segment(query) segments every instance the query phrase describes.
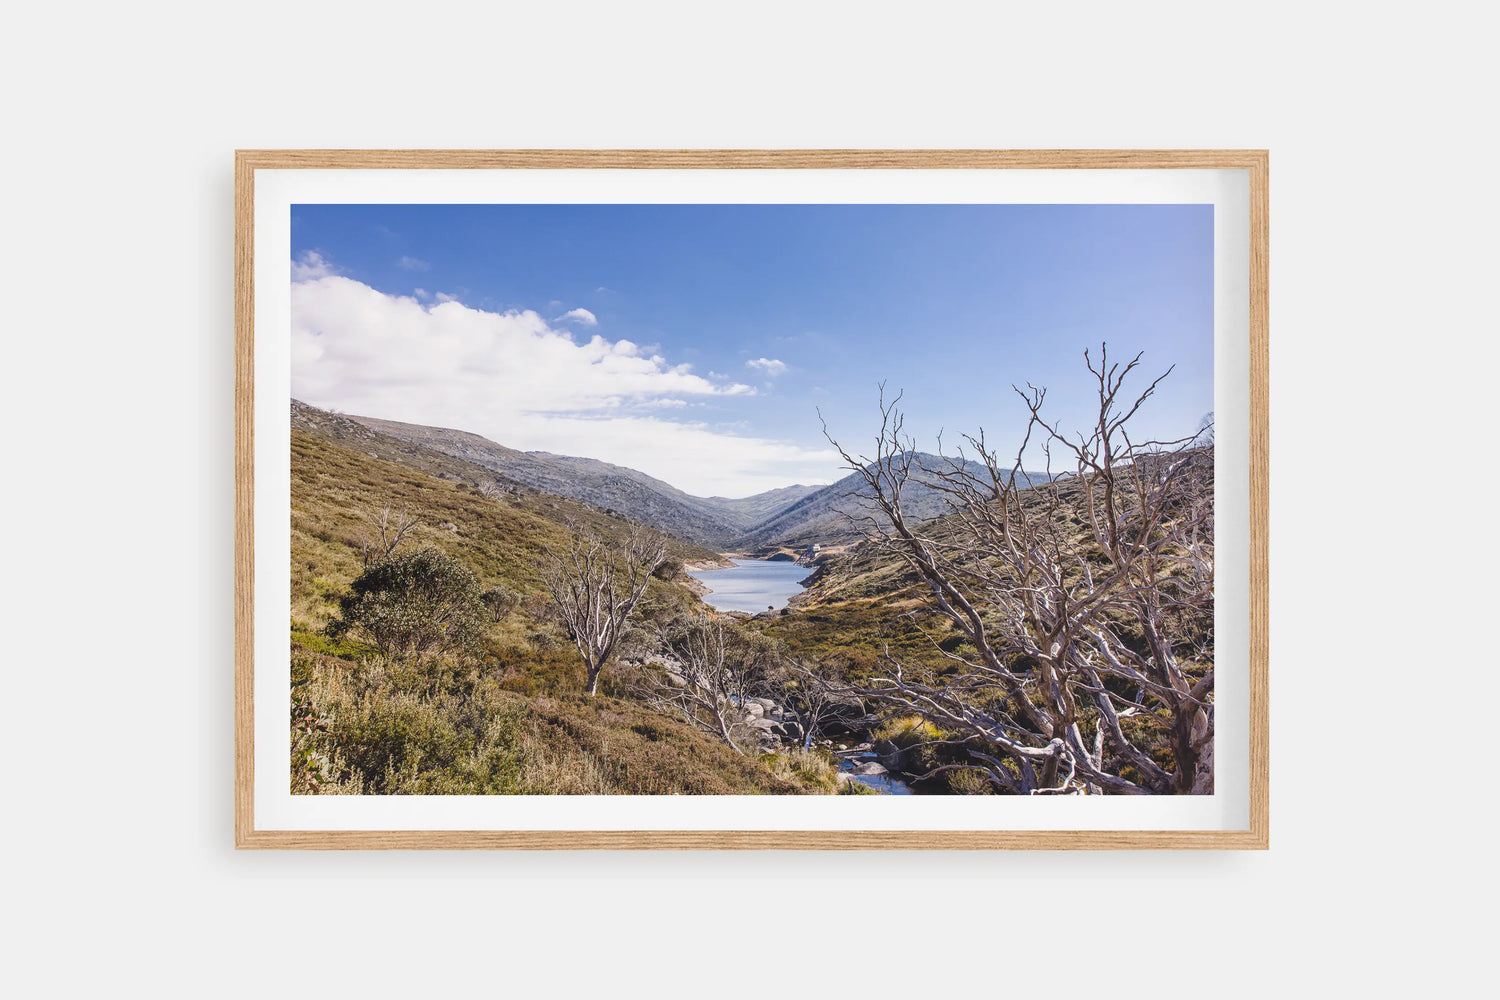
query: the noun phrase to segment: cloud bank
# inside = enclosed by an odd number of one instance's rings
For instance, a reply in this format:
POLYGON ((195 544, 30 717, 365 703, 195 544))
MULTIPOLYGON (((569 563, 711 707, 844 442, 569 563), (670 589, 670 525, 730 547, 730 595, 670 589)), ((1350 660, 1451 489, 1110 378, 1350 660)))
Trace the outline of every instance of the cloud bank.
POLYGON ((389 295, 339 274, 322 258, 310 253, 293 264, 291 344, 293 396, 311 404, 366 415, 474 431, 509 447, 591 457, 639 469, 697 495, 742 496, 796 482, 827 482, 837 469, 837 455, 785 442, 726 433, 707 424, 663 419, 658 413, 683 411, 691 403, 754 394, 752 387, 720 377, 707 378, 623 339, 612 342, 596 334, 582 343, 531 311, 485 312, 452 300, 426 304, 413 297, 389 295))

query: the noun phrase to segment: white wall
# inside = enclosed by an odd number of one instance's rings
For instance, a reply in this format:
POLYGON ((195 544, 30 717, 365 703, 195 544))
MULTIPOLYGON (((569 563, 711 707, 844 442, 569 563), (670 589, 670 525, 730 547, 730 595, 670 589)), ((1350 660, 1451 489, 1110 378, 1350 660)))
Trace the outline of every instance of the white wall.
POLYGON ((16 995, 356 995, 617 993, 639 976, 661 993, 818 995, 863 980, 862 994, 1104 995, 1449 992, 1475 968, 1492 896, 1489 831, 1473 814, 1494 783, 1469 733, 1491 724, 1479 698, 1496 659, 1484 636, 1458 627, 1493 568, 1493 494, 1459 471, 1490 463, 1454 438, 1479 424, 1493 336, 1494 192, 1478 143, 1494 124, 1480 100, 1482 35, 1460 4, 1427 4, 1409 17, 1299 5, 800 4, 680 5, 305 4, 30 4, 6 14, 3 263, 7 514, 5 688, 7 978, 36 982, 16 995), (233 148, 346 146, 1269 147, 1273 152, 1273 848, 1268 854, 716 855, 237 854, 231 850, 231 169, 233 148), (1457 675, 1467 694, 1437 702, 1432 679, 1457 675))

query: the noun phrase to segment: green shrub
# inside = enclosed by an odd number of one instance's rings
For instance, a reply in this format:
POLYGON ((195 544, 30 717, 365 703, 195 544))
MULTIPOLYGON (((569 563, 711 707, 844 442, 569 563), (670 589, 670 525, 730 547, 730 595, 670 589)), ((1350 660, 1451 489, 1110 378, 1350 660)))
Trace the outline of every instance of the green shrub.
POLYGON ((945 773, 947 781, 947 787, 953 794, 970 795, 984 795, 995 794, 996 790, 991 781, 979 770, 958 770, 945 773))
POLYGON ((886 741, 892 744, 898 749, 904 750, 916 745, 941 739, 941 733, 935 725, 919 716, 904 716, 889 720, 873 730, 872 736, 875 741, 886 741))
POLYGON ((660 564, 652 571, 652 575, 659 580, 666 581, 674 580, 684 569, 684 563, 677 559, 668 559, 660 564))
MULTIPOLYGON (((955 754, 962 754, 962 750, 936 742, 944 739, 944 734, 931 722, 919 716, 912 715, 890 719, 871 732, 876 751, 888 768, 911 777, 918 777, 932 771, 942 765, 955 762, 955 754)), ((941 775, 933 779, 941 783, 945 776, 941 775)))
POLYGON ((521 603, 524 597, 520 593, 501 583, 484 591, 481 595, 481 599, 491 615, 493 621, 497 623, 502 621, 510 615, 521 603))
POLYGON ((526 641, 539 653, 550 652, 564 647, 564 640, 560 639, 553 631, 544 628, 528 631, 525 636, 526 641))
POLYGON ((477 647, 489 614, 473 573, 453 558, 431 547, 406 555, 399 555, 371 565, 352 582, 349 592, 339 599, 339 616, 328 625, 327 635, 339 641, 352 632, 370 640, 386 657, 470 651, 477 647))

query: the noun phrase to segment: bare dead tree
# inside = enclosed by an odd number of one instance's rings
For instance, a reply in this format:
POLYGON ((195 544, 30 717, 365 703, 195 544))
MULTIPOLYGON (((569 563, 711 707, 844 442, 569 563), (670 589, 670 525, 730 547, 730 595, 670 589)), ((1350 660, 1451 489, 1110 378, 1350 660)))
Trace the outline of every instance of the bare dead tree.
POLYGON ((576 529, 564 549, 554 552, 542 571, 546 589, 585 665, 587 694, 596 694, 600 674, 613 655, 629 619, 647 589, 653 571, 666 559, 666 537, 638 528, 616 544, 605 541, 587 528, 576 529))
POLYGON ((753 665, 746 661, 742 642, 722 617, 692 615, 658 628, 658 638, 673 667, 646 672, 640 695, 657 710, 677 718, 691 726, 725 741, 734 751, 743 754, 755 731, 747 725, 747 703, 753 692, 753 665))
POLYGON ((370 510, 367 515, 367 525, 361 539, 362 565, 367 568, 373 564, 382 562, 392 557, 403 540, 421 524, 420 519, 411 515, 404 508, 397 514, 390 503, 385 503, 379 511, 370 510))
POLYGON ((1212 451, 1196 435, 1176 441, 1134 441, 1128 426, 1169 371, 1132 396, 1121 394, 1140 357, 1111 366, 1105 349, 1097 365, 1086 351, 1084 360, 1097 383, 1097 420, 1073 437, 1043 416, 1044 388, 1016 389, 1029 418, 1015 459, 1004 462, 980 433, 963 438, 977 459, 971 463, 961 449, 936 476, 951 513, 939 520, 919 524, 903 510, 902 489, 913 476, 915 449, 896 399, 880 399, 882 421, 874 457, 856 457, 828 438, 869 487, 872 513, 861 520, 869 540, 898 555, 924 585, 928 610, 947 622, 967 643, 957 651, 933 644, 958 670, 941 682, 914 673, 887 653, 888 676, 845 690, 933 720, 969 757, 965 766, 983 771, 998 789, 1021 794, 1207 794, 1213 791, 1213 522, 1212 451), (1022 468, 1031 447, 1044 455, 1048 480, 1034 486, 1022 468), (1054 457, 1065 463, 1066 473, 1053 477, 1054 457))

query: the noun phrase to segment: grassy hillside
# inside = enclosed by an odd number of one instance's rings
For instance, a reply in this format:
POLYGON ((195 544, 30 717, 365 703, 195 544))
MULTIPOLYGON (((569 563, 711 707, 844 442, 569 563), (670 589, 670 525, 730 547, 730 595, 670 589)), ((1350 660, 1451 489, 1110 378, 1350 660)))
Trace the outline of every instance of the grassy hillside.
MULTIPOLYGON (((459 559, 479 576, 483 587, 501 583, 524 593, 540 592, 538 566, 548 550, 567 539, 565 523, 583 524, 608 537, 627 529, 622 522, 584 504, 528 491, 491 498, 465 481, 438 478, 411 467, 361 453, 296 429, 292 430, 291 551, 293 624, 303 630, 321 629, 335 609, 336 596, 361 572, 361 540, 369 528, 369 514, 387 503, 420 518, 423 524, 408 546, 431 545, 459 559)), ((713 550, 674 541, 669 555, 680 560, 715 559, 713 550)))
MULTIPOLYGON (((838 788, 831 768, 792 759, 742 757, 723 743, 653 712, 638 702, 607 696, 583 697, 563 680, 562 689, 530 696, 510 689, 527 684, 526 667, 460 666, 439 660, 415 665, 348 660, 299 648, 293 651, 294 694, 291 780, 294 792, 328 794, 830 794, 838 788)), ((541 671, 547 684, 559 682, 557 671, 541 671)))
MULTIPOLYGON (((839 666, 860 680, 886 669, 883 657, 886 649, 909 669, 913 664, 941 676, 957 669, 942 652, 971 652, 945 618, 927 610, 928 587, 894 551, 863 541, 829 558, 820 559, 811 586, 792 602, 796 613, 757 620, 765 633, 785 642, 796 653, 839 666)), ((1057 515, 1075 550, 1088 551, 1094 547, 1082 515, 1082 482, 1070 477, 1054 484, 1063 503, 1057 515)), ((938 542, 954 542, 959 522, 950 515, 931 516, 940 511, 925 498, 916 508, 929 518, 923 529, 938 542)))
MULTIPOLYGON (((704 794, 829 793, 839 790, 831 765, 812 753, 741 758, 728 747, 625 697, 619 673, 606 672, 599 697, 582 697, 584 671, 574 650, 546 615, 538 569, 548 547, 566 541, 569 521, 607 536, 625 531, 628 525, 582 503, 527 491, 493 498, 462 478, 446 479, 293 429, 291 453, 291 782, 294 792, 309 794, 704 794), (421 518, 422 526, 407 546, 438 548, 474 571, 482 587, 505 584, 533 601, 489 627, 481 653, 460 658, 428 658, 416 663, 384 660, 357 640, 333 640, 321 630, 337 612, 337 600, 362 569, 361 538, 368 529, 367 514, 387 503, 421 518)), ((646 605, 654 614, 700 604, 697 596, 680 583, 652 579, 646 605)), ((674 541, 669 555, 680 560, 713 558, 710 550, 674 541)))

